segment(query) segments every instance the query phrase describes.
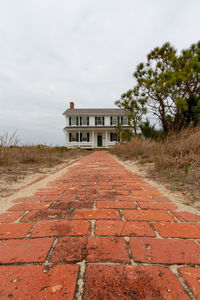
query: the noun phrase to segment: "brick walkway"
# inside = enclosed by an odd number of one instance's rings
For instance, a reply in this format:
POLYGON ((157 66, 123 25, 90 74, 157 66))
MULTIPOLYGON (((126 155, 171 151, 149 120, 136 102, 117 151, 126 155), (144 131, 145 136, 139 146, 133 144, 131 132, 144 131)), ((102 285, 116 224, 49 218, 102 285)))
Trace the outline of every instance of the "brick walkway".
POLYGON ((127 170, 113 158, 104 152, 96 152, 81 159, 78 165, 72 167, 61 177, 43 189, 38 191, 34 196, 15 200, 15 204, 5 213, 0 215, 0 283, 0 299, 84 299, 88 300, 143 299, 200 299, 200 216, 184 212, 176 212, 177 207, 148 183, 144 181, 137 175, 127 170))

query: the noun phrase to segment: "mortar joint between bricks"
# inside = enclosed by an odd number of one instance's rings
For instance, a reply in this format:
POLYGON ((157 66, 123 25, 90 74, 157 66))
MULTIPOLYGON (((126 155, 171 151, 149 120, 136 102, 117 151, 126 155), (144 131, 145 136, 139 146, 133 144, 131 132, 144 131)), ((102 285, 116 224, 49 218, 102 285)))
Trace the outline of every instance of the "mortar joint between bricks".
POLYGON ((179 221, 177 217, 173 215, 173 214, 169 209, 168 212, 178 223, 181 223, 181 221, 179 221))
POLYGON ((137 210, 141 210, 141 209, 138 204, 136 200, 135 202, 137 210))
POLYGON ((96 224, 96 220, 92 220, 90 221, 91 223, 91 237, 95 237, 95 230, 96 224))
POLYGON ((130 237, 124 237, 124 239, 126 243, 128 250, 130 261, 132 266, 133 265, 137 265, 138 264, 134 261, 130 247, 129 240, 130 242, 130 237))
POLYGON ((53 201, 51 205, 49 206, 47 210, 53 209, 52 208, 52 207, 56 202, 57 201, 53 201))
POLYGON ((81 300, 83 299, 84 285, 84 277, 86 266, 86 260, 84 260, 78 263, 78 264, 80 267, 78 277, 76 288, 76 293, 74 299, 75 300, 81 300))
POLYGON ((72 220, 75 213, 75 209, 76 211, 75 207, 73 210, 72 208, 72 211, 70 215, 69 220, 72 220))
POLYGON ((199 247, 200 245, 200 240, 198 243, 198 240, 192 239, 199 247))
POLYGON ((125 220, 122 209, 119 209, 119 213, 121 218, 121 220, 125 221, 125 220))
POLYGON ((24 238, 24 240, 28 239, 31 234, 39 222, 36 222, 28 233, 24 238))
POLYGON ((169 266, 169 268, 174 275, 178 278, 181 284, 186 292, 190 297, 192 300, 196 300, 196 299, 193 294, 188 285, 181 276, 178 270, 178 267, 181 267, 177 265, 171 265, 173 266, 169 266))
POLYGON ((23 217, 27 214, 28 214, 29 211, 28 210, 24 212, 14 223, 16 223, 20 222, 23 217))
POLYGON ((56 237, 52 244, 51 248, 49 250, 45 261, 45 265, 48 265, 52 263, 49 263, 49 259, 58 241, 58 237, 57 239, 56 237))
POLYGON ((93 209, 96 209, 96 201, 94 201, 94 204, 93 209))
POLYGON ((162 235, 161 237, 160 235, 156 230, 152 223, 151 222, 147 222, 150 226, 156 235, 157 238, 163 239, 162 235))

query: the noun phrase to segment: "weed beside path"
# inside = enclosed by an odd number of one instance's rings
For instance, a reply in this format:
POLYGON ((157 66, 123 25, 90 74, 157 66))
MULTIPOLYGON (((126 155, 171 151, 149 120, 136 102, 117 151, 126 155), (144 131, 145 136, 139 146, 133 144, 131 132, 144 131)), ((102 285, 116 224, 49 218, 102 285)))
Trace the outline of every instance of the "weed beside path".
POLYGON ((133 138, 129 143, 116 145, 109 151, 114 154, 123 160, 136 160, 149 175, 149 177, 167 185, 172 191, 181 191, 186 197, 187 204, 196 207, 200 207, 200 127, 195 128, 189 128, 184 130, 178 134, 169 135, 169 137, 163 142, 154 141, 149 139, 133 138))

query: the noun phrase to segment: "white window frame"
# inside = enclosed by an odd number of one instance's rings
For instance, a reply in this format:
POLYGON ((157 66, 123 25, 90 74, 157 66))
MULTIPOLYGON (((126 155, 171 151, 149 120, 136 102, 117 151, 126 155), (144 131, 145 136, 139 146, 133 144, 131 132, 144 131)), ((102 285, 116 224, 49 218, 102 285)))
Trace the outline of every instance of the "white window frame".
POLYGON ((101 116, 97 116, 97 125, 103 125, 103 117, 101 116))
POLYGON ((72 116, 71 119, 71 126, 76 126, 76 117, 72 116))
POLYGON ((83 116, 82 119, 82 124, 83 126, 87 126, 87 116, 83 116))
POLYGON ((113 116, 112 119, 112 125, 117 125, 118 123, 118 117, 117 116, 113 116))
POLYGON ((127 116, 123 116, 122 123, 122 125, 128 125, 128 117, 127 116))
POLYGON ((77 133, 75 132, 71 132, 71 142, 77 142, 77 133))
POLYGON ((83 132, 82 135, 82 142, 87 142, 87 132, 83 132))

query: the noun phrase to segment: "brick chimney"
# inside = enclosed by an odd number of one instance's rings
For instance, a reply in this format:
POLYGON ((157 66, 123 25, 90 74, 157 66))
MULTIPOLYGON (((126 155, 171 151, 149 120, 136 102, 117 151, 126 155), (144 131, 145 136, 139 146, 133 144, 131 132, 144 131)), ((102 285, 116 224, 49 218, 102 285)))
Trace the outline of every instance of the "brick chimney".
POLYGON ((74 102, 70 102, 70 109, 74 109, 74 102))

